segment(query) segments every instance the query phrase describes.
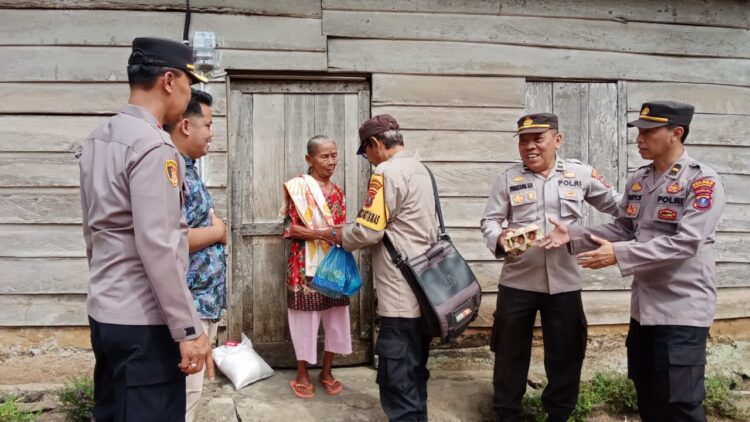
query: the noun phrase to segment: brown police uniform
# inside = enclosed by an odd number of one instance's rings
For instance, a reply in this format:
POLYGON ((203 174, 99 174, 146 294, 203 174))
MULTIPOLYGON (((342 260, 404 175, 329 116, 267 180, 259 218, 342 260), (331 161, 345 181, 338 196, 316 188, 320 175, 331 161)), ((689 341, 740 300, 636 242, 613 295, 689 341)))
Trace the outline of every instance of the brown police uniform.
MULTIPOLYGON (((79 161, 83 230, 90 273, 87 302, 92 344, 96 360, 94 378, 95 392, 94 418, 98 421, 151 420, 172 421, 185 420, 185 376, 177 366, 180 361, 179 342, 201 336, 203 330, 186 283, 188 255, 187 226, 181 211, 181 197, 184 179, 184 162, 167 133, 163 131, 157 119, 143 108, 129 103, 117 114, 92 132, 82 144, 77 154, 79 161)), ((134 41, 130 64, 166 66, 191 72, 192 48, 169 40, 139 38, 134 41)))
MULTIPOLYGON (((348 251, 373 246, 372 257, 373 273, 378 303, 378 313, 381 317, 379 333, 374 352, 379 356, 377 380, 380 388, 380 404, 391 421, 427 420, 427 383, 429 372, 426 367, 431 337, 425 336, 425 326, 416 297, 401 272, 392 261, 382 242, 383 237, 387 235, 397 250, 410 257, 424 253, 437 239, 437 222, 431 178, 416 153, 404 149, 376 167, 370 180, 367 200, 354 223, 343 227, 343 245, 348 251)), ((397 121, 389 115, 379 115, 365 122, 360 129, 360 138, 363 142, 358 154, 362 153, 368 140, 373 136, 380 139, 384 131, 399 129, 397 121)))
MULTIPOLYGON (((549 382, 542 397, 551 420, 565 420, 575 407, 582 364, 585 352, 587 333, 586 320, 581 301, 581 280, 576 259, 561 248, 555 249, 531 248, 519 256, 507 255, 497 243, 504 222, 510 230, 537 223, 545 233, 551 229, 548 219, 553 217, 570 225, 580 225, 586 201, 602 212, 615 215, 620 196, 595 169, 576 160, 557 157, 555 166, 547 177, 531 171, 521 163, 496 176, 480 225, 488 248, 498 257, 505 256, 490 346, 495 353, 494 384, 495 395, 494 406, 501 420, 513 420, 519 418, 531 354, 531 342, 536 312, 540 312, 544 335, 545 367, 549 382)), ((557 117, 549 112, 525 116, 518 120, 518 133, 537 133, 558 128, 557 117)))
MULTIPOLYGON (((726 200, 723 184, 714 170, 691 158, 685 151, 666 173, 659 174, 652 164, 640 167, 628 181, 626 194, 620 202, 621 215, 614 223, 588 228, 570 227, 571 242, 568 247, 574 253, 597 248, 586 236, 595 235, 612 241, 618 267, 623 276, 634 275, 631 290, 631 323, 627 341, 629 374, 637 388, 641 416, 644 421, 705 421, 702 404, 705 394, 703 378, 706 355, 706 336, 714 317, 716 302, 714 241, 716 227, 726 200)), ((689 126, 693 113, 692 105, 673 102, 650 102, 643 105, 639 119, 627 125, 648 128, 670 125, 689 126)))

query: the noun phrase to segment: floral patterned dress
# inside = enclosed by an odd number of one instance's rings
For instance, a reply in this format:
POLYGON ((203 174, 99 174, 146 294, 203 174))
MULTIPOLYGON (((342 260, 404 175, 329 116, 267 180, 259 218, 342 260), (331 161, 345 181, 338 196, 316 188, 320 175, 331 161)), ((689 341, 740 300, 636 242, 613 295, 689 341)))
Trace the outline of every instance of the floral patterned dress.
MULTIPOLYGON (((335 307, 349 305, 350 301, 348 297, 334 299, 323 295, 317 292, 310 287, 312 277, 307 277, 305 273, 305 241, 291 238, 290 234, 292 225, 304 225, 298 214, 294 205, 287 196, 284 237, 291 239, 287 268, 287 303, 289 309, 305 311, 320 311, 335 307)), ((344 193, 336 184, 332 184, 332 188, 330 193, 323 192, 329 208, 335 225, 346 223, 346 209, 344 193)))

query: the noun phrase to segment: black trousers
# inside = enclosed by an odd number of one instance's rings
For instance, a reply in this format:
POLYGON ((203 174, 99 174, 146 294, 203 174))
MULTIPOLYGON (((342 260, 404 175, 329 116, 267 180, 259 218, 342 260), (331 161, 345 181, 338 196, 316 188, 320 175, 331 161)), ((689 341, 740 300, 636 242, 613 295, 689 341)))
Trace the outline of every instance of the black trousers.
POLYGON ((658 422, 707 421, 702 402, 705 398, 704 375, 706 360, 706 342, 709 328, 705 327, 679 326, 641 326, 638 321, 631 319, 627 340, 628 376, 635 384, 640 415, 643 422, 658 422))
POLYGON ((490 346, 495 353, 495 361, 493 378, 494 394, 494 407, 501 421, 517 421, 521 412, 521 404, 526 388, 531 352, 533 328, 537 311, 541 314, 544 345, 544 363, 548 384, 542 393, 542 401, 550 421, 566 420, 575 407, 579 390, 580 377, 587 341, 587 324, 581 300, 581 291, 575 291, 551 295, 500 286, 490 346))
POLYGON ((413 421, 427 421, 427 383, 430 374, 426 366, 431 338, 425 335, 425 323, 423 318, 404 318, 382 317, 380 323, 380 329, 374 352, 378 355, 377 382, 379 386, 381 406, 391 422, 413 421))
POLYGON ((89 317, 91 340, 96 361, 94 373, 94 389, 95 403, 92 417, 98 422, 145 422, 149 421, 160 422, 184 421, 186 406, 185 383, 186 377, 177 366, 180 361, 179 346, 172 340, 169 330, 165 325, 153 326, 137 326, 100 323, 89 317))

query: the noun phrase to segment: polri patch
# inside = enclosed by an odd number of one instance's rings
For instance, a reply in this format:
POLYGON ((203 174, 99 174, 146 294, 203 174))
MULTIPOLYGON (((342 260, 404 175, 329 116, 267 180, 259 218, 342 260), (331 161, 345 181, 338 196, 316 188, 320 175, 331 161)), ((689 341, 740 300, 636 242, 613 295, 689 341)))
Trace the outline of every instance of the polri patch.
POLYGON ((712 205, 712 198, 715 181, 705 178, 696 180, 691 185, 691 189, 695 196, 693 206, 696 210, 703 211, 709 210, 712 205))
POLYGON ((166 160, 165 166, 165 170, 168 181, 175 187, 177 187, 179 179, 178 177, 177 164, 175 160, 166 160))

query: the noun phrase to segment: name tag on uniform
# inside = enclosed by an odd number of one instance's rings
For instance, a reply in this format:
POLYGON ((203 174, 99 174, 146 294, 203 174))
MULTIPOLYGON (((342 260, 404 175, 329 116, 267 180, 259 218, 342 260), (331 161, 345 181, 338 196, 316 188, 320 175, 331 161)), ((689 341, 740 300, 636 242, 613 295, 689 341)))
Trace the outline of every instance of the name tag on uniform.
POLYGON ((512 193, 513 192, 520 190, 531 188, 533 187, 533 184, 531 183, 523 183, 525 184, 514 185, 510 186, 509 189, 512 193))

